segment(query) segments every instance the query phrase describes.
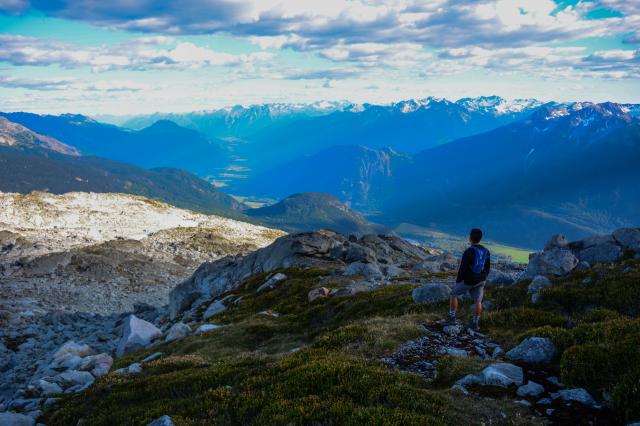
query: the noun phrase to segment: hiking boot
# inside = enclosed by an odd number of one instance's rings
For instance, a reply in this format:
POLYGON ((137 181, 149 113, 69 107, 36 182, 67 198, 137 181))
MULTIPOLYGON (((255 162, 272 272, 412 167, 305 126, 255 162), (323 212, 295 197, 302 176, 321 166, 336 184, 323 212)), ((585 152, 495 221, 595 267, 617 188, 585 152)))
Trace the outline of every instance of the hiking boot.
POLYGON ((472 320, 470 323, 468 328, 475 332, 480 332, 479 321, 480 320, 472 320))
POLYGON ((446 320, 445 320, 443 325, 454 325, 458 323, 458 321, 455 314, 453 314, 449 313, 446 320))

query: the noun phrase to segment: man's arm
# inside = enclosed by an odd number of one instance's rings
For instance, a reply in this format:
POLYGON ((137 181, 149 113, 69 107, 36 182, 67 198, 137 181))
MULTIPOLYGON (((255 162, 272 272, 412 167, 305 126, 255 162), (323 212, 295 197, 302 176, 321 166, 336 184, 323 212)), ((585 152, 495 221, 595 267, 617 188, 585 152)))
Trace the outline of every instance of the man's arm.
POLYGON ((464 281, 464 277, 469 266, 469 249, 466 249, 463 253, 456 280, 456 283, 460 283, 464 281))

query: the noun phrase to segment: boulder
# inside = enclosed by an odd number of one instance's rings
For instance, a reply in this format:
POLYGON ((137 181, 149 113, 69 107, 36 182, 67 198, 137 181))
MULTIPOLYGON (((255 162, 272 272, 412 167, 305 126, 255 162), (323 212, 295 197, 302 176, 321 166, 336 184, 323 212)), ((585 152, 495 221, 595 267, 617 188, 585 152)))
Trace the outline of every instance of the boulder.
POLYGON ((554 235, 546 242, 544 247, 544 251, 547 251, 555 249, 560 249, 564 248, 568 245, 568 241, 565 235, 561 234, 557 234, 555 235, 554 235))
POLYGON ((92 384, 95 378, 88 372, 82 371, 70 370, 59 374, 54 377, 54 381, 63 386, 64 387, 70 387, 74 386, 79 385, 83 386, 92 384))
POLYGON ((346 267, 343 273, 343 275, 347 276, 360 275, 365 277, 374 279, 383 277, 383 274, 379 267, 376 263, 353 262, 346 267))
POLYGON ((532 381, 530 381, 525 385, 520 386, 517 390, 517 395, 523 397, 537 397, 543 393, 544 393, 544 387, 541 385, 532 381))
POLYGON ((550 395, 552 399, 561 399, 566 402, 577 402, 586 405, 595 405, 596 403, 590 394, 585 389, 581 388, 575 388, 571 389, 564 389, 550 395))
POLYGON ((272 276, 263 283, 255 292, 259 293, 265 290, 274 288, 276 285, 283 281, 287 279, 286 275, 282 273, 276 273, 276 274, 272 276))
POLYGON ((186 337, 191 333, 191 329, 188 325, 181 322, 177 322, 170 328, 165 339, 165 342, 169 342, 186 337))
POLYGON ((141 349, 147 346, 155 339, 161 336, 162 334, 161 330, 154 325, 131 314, 125 319, 123 330, 123 334, 116 351, 116 356, 122 356, 135 350, 141 349))
POLYGON ((525 272, 524 278, 530 278, 538 275, 553 276, 561 276, 565 275, 575 268, 579 261, 575 255, 570 250, 557 248, 549 251, 545 251, 541 253, 537 253, 530 255, 529 263, 525 272))
POLYGON ((512 360, 519 361, 531 364, 549 364, 554 358, 559 351, 549 338, 543 337, 529 337, 524 340, 517 346, 506 353, 507 358, 512 360))
POLYGON ((487 278, 487 282, 490 283, 495 284, 508 285, 512 284, 516 281, 516 277, 512 274, 501 271, 497 269, 492 266, 492 268, 487 278))
POLYGON ((0 412, 0 425, 5 426, 32 426, 35 424, 35 420, 31 417, 22 414, 10 412, 0 412))
POLYGON ((160 417, 147 424, 147 426, 175 426, 175 425, 171 418, 167 415, 164 415, 160 417))
POLYGON ((468 375, 456 382, 457 385, 465 386, 469 385, 494 386, 505 388, 512 386, 520 386, 523 384, 524 376, 522 368, 512 364, 506 363, 495 363, 485 368, 481 373, 474 375, 468 375))
POLYGON ((75 369, 81 364, 82 358, 94 353, 93 349, 88 344, 79 344, 72 340, 65 343, 54 353, 52 361, 50 365, 52 369, 57 369, 61 368, 66 369, 75 369))
POLYGON ((590 264, 599 263, 610 263, 615 262, 621 259, 623 255, 623 251, 620 246, 610 243, 605 243, 603 244, 595 245, 580 251, 578 255, 579 260, 590 264))
POLYGON ((62 393, 63 389, 59 385, 55 383, 51 383, 45 380, 40 379, 36 384, 36 388, 38 389, 40 395, 46 396, 48 395, 62 393))
POLYGON ((218 314, 223 313, 226 309, 226 308, 223 302, 219 300, 216 300, 209 305, 203 314, 203 320, 207 320, 218 314))
POLYGON ((457 269, 458 263, 458 259, 451 254, 447 253, 442 254, 429 256, 423 261, 416 264, 413 269, 415 271, 431 273, 452 271, 457 269))
POLYGON ((507 363, 497 363, 491 365, 483 370, 480 374, 483 384, 503 387, 507 387, 512 385, 519 386, 523 384, 523 371, 520 367, 507 363))
POLYGON ((330 291, 328 288, 324 287, 319 287, 321 288, 316 288, 309 291, 308 296, 308 301, 311 302, 319 298, 325 298, 329 296, 330 295, 330 291))
POLYGON ((100 377, 106 375, 110 370, 113 364, 113 358, 109 355, 105 353, 102 353, 95 356, 95 361, 93 369, 91 370, 91 374, 95 377, 100 377))
POLYGON ((623 248, 633 250, 640 253, 640 228, 621 228, 613 232, 613 237, 623 248))
POLYGON ((528 287, 528 292, 531 296, 531 302, 535 305, 538 301, 541 293, 544 288, 547 288, 553 286, 550 280, 544 276, 538 275, 531 282, 528 287))
POLYGON ((215 324, 202 324, 195 330, 195 334, 198 335, 220 328, 220 326, 215 324))
POLYGON ((423 304, 424 303, 437 303, 449 300, 451 291, 450 287, 444 283, 430 283, 414 289, 412 293, 412 297, 415 303, 423 304))

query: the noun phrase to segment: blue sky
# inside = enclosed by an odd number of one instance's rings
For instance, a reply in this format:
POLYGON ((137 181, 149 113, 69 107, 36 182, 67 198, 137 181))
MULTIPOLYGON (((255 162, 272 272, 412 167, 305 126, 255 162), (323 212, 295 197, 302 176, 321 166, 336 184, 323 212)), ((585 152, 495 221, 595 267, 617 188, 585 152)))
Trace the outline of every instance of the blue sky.
POLYGON ((380 103, 431 96, 451 98, 497 94, 503 97, 566 101, 574 100, 640 102, 640 2, 621 0, 435 0, 431 1, 395 0, 113 0, 104 3, 92 0, 0 0, 0 109, 54 113, 123 114, 210 109, 236 104, 333 100, 380 103))

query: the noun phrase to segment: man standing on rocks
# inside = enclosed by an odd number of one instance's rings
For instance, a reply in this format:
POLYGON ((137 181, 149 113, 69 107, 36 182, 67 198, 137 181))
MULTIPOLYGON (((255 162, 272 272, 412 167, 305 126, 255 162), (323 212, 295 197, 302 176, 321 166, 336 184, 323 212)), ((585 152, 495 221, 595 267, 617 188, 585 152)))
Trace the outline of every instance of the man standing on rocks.
POLYGON ((479 244, 483 236, 482 230, 475 228, 470 231, 469 241, 471 244, 463 253, 455 285, 452 290, 450 300, 450 309, 448 317, 448 321, 452 323, 456 323, 456 313, 458 309, 458 298, 468 293, 473 298, 475 306, 473 318, 469 328, 475 331, 479 331, 479 320, 482 309, 482 302, 485 282, 490 271, 490 251, 483 246, 479 244))

